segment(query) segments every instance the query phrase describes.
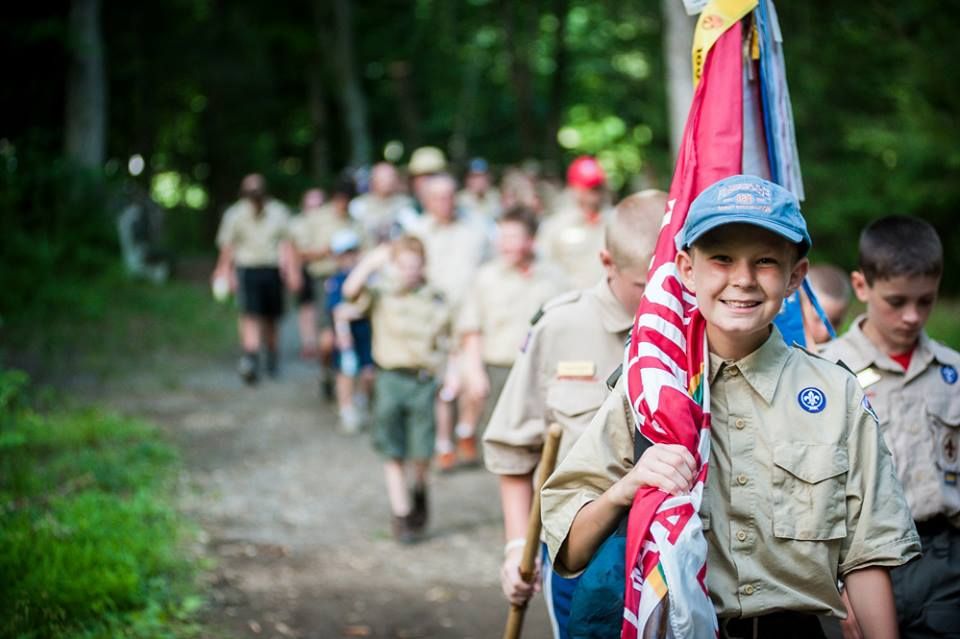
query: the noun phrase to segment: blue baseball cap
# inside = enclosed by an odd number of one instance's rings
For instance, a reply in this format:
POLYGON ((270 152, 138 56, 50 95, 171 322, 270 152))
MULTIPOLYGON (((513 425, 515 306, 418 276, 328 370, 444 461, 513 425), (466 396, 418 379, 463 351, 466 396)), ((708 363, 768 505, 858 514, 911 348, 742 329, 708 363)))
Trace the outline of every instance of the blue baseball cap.
POLYGON ((341 255, 349 251, 357 250, 360 245, 360 239, 357 233, 350 229, 341 229, 333 234, 330 243, 330 250, 335 255, 341 255))
POLYGON ((480 157, 476 157, 471 159, 468 166, 468 173, 486 173, 489 171, 489 167, 488 163, 484 158, 480 157))
POLYGON ((736 175, 721 180, 706 188, 691 204, 682 233, 682 247, 688 247, 708 232, 726 224, 739 223, 754 225, 768 230, 799 246, 801 257, 808 252, 812 243, 798 200, 793 193, 776 184, 758 177, 749 175, 736 175))

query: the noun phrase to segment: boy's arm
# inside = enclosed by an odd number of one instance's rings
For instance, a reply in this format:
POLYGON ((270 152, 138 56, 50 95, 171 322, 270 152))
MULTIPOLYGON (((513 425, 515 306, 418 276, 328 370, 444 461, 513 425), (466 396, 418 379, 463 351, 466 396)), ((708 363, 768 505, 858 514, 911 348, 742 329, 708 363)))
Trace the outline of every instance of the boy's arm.
POLYGON ((343 297, 348 300, 355 300, 365 288, 369 278, 389 261, 390 255, 389 245, 384 244, 371 251, 362 259, 350 273, 344 282, 342 288, 343 297))
POLYGON ((887 568, 875 566, 856 570, 846 575, 844 579, 845 587, 853 612, 857 619, 864 639, 894 639, 898 638, 896 611, 892 586, 887 568))
POLYGON ((504 549, 504 559, 501 569, 501 584, 504 594, 511 603, 521 604, 528 600, 539 588, 539 579, 535 579, 531 585, 521 580, 519 571, 533 499, 532 473, 520 475, 500 475, 500 491, 506 541, 504 549))

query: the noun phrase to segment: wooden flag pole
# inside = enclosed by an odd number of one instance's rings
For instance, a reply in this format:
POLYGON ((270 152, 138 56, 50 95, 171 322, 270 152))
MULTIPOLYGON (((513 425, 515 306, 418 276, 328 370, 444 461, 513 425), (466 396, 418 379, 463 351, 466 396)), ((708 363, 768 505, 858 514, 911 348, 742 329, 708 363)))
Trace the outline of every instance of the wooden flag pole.
MULTIPOLYGON (((525 543, 520 565, 520 575, 524 582, 531 583, 535 577, 536 558, 540 550, 541 515, 540 494, 542 486, 553 471, 556 464, 562 432, 562 428, 555 423, 550 425, 542 453, 527 530, 525 543)), ((526 602, 521 605, 511 604, 502 639, 519 639, 527 606, 526 602)))

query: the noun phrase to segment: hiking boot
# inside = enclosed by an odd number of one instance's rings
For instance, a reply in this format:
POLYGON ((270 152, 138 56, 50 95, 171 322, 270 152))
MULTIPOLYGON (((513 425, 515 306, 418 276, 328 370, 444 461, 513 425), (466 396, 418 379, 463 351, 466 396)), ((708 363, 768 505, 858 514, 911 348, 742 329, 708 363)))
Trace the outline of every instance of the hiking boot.
POLYGON ((409 518, 409 523, 416 532, 422 532, 426 527, 428 520, 428 507, 427 490, 425 485, 421 484, 415 486, 412 493, 413 503, 413 508, 409 518))
POLYGON ((475 436, 460 438, 457 442, 457 456, 461 465, 466 466, 475 466, 479 464, 479 456, 475 436))
POLYGON ((391 529, 394 540, 402 544, 409 545, 417 542, 419 538, 418 532, 410 521, 412 515, 402 516, 393 515, 391 519, 391 529))
POLYGON ((278 376, 279 369, 278 364, 278 355, 276 351, 267 350, 266 355, 266 361, 265 366, 268 377, 275 378, 278 376))
POLYGON ((240 358, 237 369, 242 380, 248 385, 252 385, 257 382, 258 372, 257 358, 255 354, 247 353, 240 358))
POLYGON ((437 453, 434 460, 439 472, 444 473, 452 472, 457 467, 457 454, 453 451, 437 453))

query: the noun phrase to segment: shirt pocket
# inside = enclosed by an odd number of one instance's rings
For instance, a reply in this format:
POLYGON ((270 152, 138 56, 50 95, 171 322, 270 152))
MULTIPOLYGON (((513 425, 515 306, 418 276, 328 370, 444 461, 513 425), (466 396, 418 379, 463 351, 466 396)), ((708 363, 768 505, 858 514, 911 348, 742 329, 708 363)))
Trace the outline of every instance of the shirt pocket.
POLYGON ((935 448, 934 454, 939 470, 953 475, 945 476, 944 480, 947 485, 957 486, 957 474, 960 469, 960 401, 952 398, 942 402, 926 401, 926 420, 931 432, 935 448))
POLYGON ((846 449, 832 444, 790 442, 779 444, 774 448, 773 489, 773 513, 774 533, 775 537, 802 540, 827 540, 844 538, 847 534, 846 523, 845 486, 849 463, 846 449))
POLYGON ((597 413, 605 398, 605 393, 602 383, 596 380, 554 380, 548 387, 546 395, 546 404, 548 411, 548 418, 556 421, 564 428, 564 439, 571 443, 583 433, 593 416, 597 413))

